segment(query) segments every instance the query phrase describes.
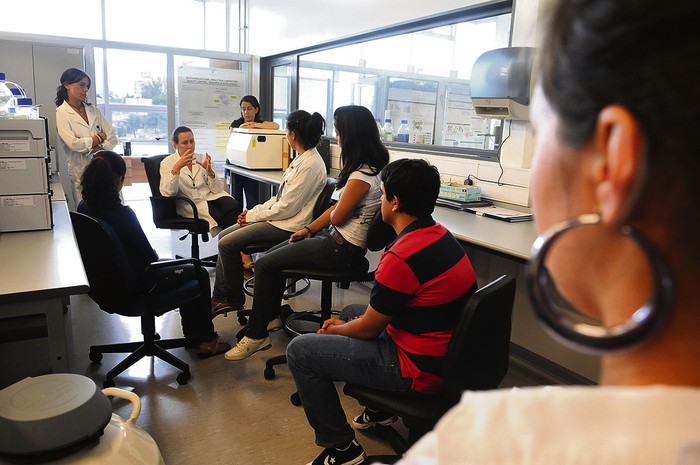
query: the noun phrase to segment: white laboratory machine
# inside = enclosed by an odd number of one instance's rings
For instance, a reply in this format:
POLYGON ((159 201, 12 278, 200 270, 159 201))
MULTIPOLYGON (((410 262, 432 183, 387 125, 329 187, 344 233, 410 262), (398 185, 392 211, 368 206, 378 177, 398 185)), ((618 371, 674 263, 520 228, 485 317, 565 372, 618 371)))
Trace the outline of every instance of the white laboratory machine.
POLYGON ((228 163, 248 169, 254 169, 279 170, 283 169, 283 153, 290 153, 287 147, 286 131, 282 130, 236 128, 231 134, 227 146, 227 159, 228 163))

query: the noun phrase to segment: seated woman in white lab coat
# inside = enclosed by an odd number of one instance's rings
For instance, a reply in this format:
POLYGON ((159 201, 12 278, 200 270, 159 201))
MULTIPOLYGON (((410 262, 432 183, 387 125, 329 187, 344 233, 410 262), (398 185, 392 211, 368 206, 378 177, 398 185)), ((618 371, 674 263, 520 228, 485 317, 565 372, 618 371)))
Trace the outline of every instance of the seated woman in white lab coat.
MULTIPOLYGON (((205 219, 210 224, 210 233, 214 236, 224 229, 236 223, 238 216, 242 210, 239 203, 226 191, 223 179, 219 177, 213 168, 213 164, 209 154, 202 155, 195 153, 195 140, 192 130, 184 126, 179 126, 173 133, 172 140, 177 151, 164 159, 160 166, 160 191, 162 195, 167 197, 178 196, 188 197, 194 202, 197 209, 199 218, 205 219)), ((194 216, 192 208, 189 204, 180 200, 177 204, 177 213, 190 219, 194 216)))

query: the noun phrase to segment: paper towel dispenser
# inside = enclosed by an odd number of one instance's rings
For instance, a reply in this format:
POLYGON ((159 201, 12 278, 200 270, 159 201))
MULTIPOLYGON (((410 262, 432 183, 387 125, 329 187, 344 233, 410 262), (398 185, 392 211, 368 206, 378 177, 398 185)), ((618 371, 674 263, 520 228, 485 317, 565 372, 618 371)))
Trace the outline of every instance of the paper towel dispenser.
POLYGON ((470 85, 472 102, 478 116, 525 120, 529 119, 529 107, 532 83, 532 73, 536 49, 531 47, 507 47, 484 52, 476 61, 472 70, 470 85))

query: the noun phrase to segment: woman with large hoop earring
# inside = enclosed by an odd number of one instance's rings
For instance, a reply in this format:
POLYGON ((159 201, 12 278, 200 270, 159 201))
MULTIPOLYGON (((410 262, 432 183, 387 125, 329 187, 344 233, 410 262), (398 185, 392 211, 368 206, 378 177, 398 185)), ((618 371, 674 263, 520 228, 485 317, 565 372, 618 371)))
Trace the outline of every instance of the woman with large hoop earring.
POLYGON ((700 201, 700 145, 695 133, 700 116, 699 61, 688 67, 688 57, 700 57, 700 40, 693 25, 700 14, 700 2, 669 0, 661 7, 652 0, 554 0, 548 15, 540 53, 538 83, 529 112, 535 139, 530 191, 538 233, 526 283, 539 319, 559 339, 576 348, 601 354, 600 386, 550 386, 465 393, 459 403, 397 463, 403 465, 463 463, 475 464, 644 465, 700 463, 700 201))

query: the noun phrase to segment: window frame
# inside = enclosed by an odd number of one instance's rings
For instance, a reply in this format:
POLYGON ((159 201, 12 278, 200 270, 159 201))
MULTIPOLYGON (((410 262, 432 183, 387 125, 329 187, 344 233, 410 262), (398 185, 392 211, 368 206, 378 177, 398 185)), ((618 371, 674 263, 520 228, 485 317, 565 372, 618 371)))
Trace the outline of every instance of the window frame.
MULTIPOLYGON (((511 14, 511 31, 513 30, 514 14, 514 0, 494 0, 489 2, 415 20, 388 26, 383 28, 319 44, 260 58, 260 97, 265 114, 272 114, 272 99, 273 95, 272 80, 273 67, 287 62, 292 68, 290 101, 292 110, 299 107, 299 69, 303 66, 301 56, 313 53, 394 36, 412 33, 458 23, 477 20, 505 14, 511 14)), ((392 150, 445 155, 452 157, 476 159, 483 161, 499 162, 500 148, 492 150, 406 143, 386 142, 387 146, 392 150)), ((413 79, 431 80, 435 77, 414 75, 413 79)), ((444 82, 452 81, 443 77, 440 82, 440 89, 444 87, 444 82)), ((510 33, 508 47, 512 41, 512 32, 510 33)), ((330 128, 332 122, 326 122, 330 128)), ((438 106, 445 103, 439 101, 438 106)))

